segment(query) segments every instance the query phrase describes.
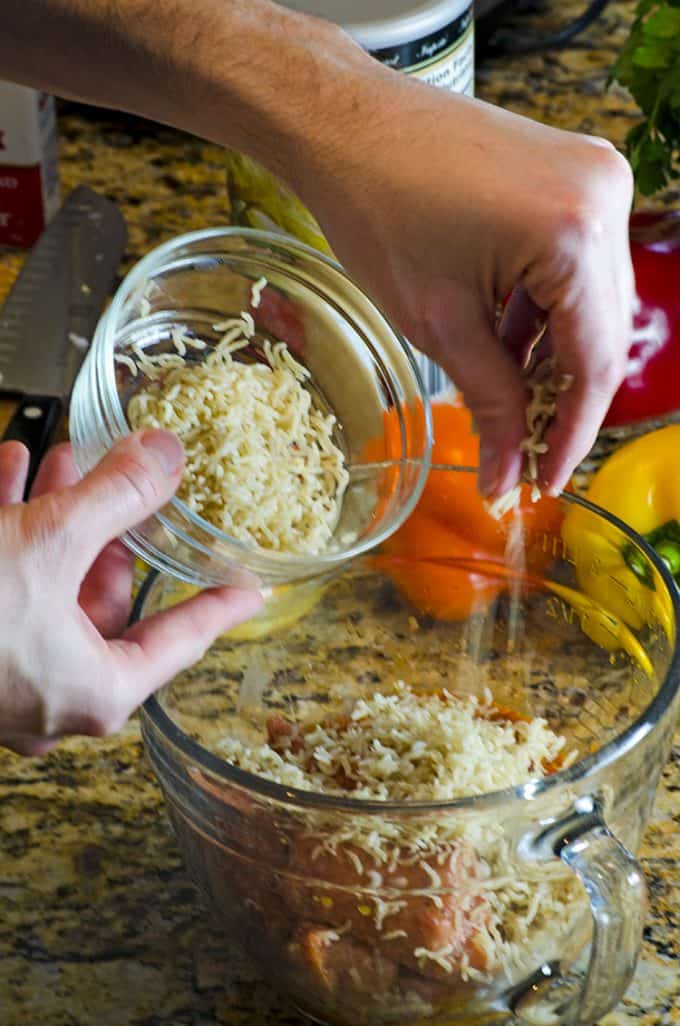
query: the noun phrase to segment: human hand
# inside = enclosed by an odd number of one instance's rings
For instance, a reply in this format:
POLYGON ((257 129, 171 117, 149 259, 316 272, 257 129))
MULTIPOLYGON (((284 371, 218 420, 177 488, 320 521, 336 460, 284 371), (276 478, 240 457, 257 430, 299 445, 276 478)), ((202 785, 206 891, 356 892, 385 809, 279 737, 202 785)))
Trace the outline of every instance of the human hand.
POLYGON ((145 431, 122 440, 88 476, 80 482, 68 445, 58 446, 47 455, 38 473, 29 503, 21 502, 28 466, 28 452, 17 442, 0 444, 0 658, 0 744, 22 754, 41 755, 66 734, 108 735, 120 729, 133 710, 170 677, 199 659, 217 635, 256 613, 262 601, 258 592, 223 588, 209 590, 128 628, 134 556, 116 538, 128 528, 140 523, 170 499, 180 480, 183 463, 181 446, 173 436, 157 431, 145 431))
POLYGON ((628 240, 628 218, 632 196, 632 177, 626 161, 605 141, 546 127, 487 104, 436 89, 373 64, 355 76, 356 86, 344 118, 326 121, 321 141, 316 130, 314 152, 308 152, 293 184, 316 215, 337 257, 383 308, 408 339, 442 365, 463 394, 481 434, 481 489, 490 496, 500 496, 516 483, 521 470, 520 442, 526 433, 525 412, 527 394, 521 368, 540 325, 548 323, 540 353, 555 355, 557 374, 573 376, 573 386, 559 396, 556 418, 546 437, 549 450, 539 461, 539 484, 550 491, 562 488, 593 442, 624 372, 630 337, 634 286, 628 240), (512 293, 500 330, 495 330, 498 305, 512 293))

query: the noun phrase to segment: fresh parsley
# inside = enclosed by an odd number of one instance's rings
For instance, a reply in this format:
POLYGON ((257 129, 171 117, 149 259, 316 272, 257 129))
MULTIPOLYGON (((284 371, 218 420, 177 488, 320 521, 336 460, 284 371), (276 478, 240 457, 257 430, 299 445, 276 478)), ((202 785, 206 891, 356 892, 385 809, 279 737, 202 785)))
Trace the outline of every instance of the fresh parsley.
POLYGON ((626 138, 626 147, 639 191, 647 196, 655 193, 679 175, 678 163, 680 156, 680 0, 640 0, 628 39, 612 71, 611 79, 626 87, 640 108, 643 118, 631 129, 626 138))

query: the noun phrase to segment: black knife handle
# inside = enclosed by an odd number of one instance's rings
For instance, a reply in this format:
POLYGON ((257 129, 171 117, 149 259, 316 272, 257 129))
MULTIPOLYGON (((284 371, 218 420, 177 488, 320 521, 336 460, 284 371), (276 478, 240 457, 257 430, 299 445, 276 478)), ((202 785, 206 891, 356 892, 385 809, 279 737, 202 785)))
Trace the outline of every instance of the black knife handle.
POLYGON ((63 404, 61 399, 53 396, 24 396, 6 428, 2 441, 15 440, 23 443, 29 451, 30 457, 29 470, 25 489, 24 498, 28 498, 35 477, 43 457, 51 442, 63 412, 63 404))

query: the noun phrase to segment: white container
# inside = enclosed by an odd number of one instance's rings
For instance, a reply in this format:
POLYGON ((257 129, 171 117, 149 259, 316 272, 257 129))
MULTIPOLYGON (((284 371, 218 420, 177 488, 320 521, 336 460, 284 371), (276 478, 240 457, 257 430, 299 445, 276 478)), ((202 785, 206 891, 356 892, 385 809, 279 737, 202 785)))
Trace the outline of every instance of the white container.
POLYGON ((365 50, 382 63, 416 76, 433 85, 471 96, 474 92, 474 27, 473 4, 468 0, 436 0, 424 3, 413 0, 285 0, 285 7, 327 19, 341 26, 365 50))
POLYGON ((59 206, 59 187, 57 153, 57 124, 54 98, 48 95, 13 83, 0 81, 0 244, 30 248, 59 206))

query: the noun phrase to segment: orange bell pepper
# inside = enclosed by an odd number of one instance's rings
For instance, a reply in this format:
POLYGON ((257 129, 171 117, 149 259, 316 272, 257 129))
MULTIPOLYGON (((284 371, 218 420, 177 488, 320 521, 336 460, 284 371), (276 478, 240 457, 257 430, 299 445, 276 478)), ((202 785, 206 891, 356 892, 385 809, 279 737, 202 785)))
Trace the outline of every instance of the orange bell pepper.
POLYGON ((382 547, 376 562, 377 567, 393 580, 404 597, 420 612, 440 620, 455 621, 463 620, 475 612, 484 611, 504 589, 506 582, 502 577, 495 578, 486 567, 480 567, 480 573, 471 572, 470 565, 487 556, 461 535, 454 534, 449 525, 416 511, 401 528, 382 547))
MULTIPOLYGON (((412 516, 382 547, 376 562, 417 609, 438 619, 458 621, 483 610, 507 588, 513 575, 504 562, 512 513, 498 520, 491 516, 478 490, 476 472, 432 469, 429 474, 423 493, 412 516)), ((520 505, 523 553, 527 571, 539 575, 558 552, 563 507, 558 499, 546 498, 532 504, 529 485, 523 491, 520 505)), ((436 465, 476 468, 479 460, 479 441, 473 430, 471 414, 461 401, 432 404, 434 435, 432 462, 436 465)), ((384 451, 393 452, 398 428, 396 417, 390 413, 385 420, 384 451)))

